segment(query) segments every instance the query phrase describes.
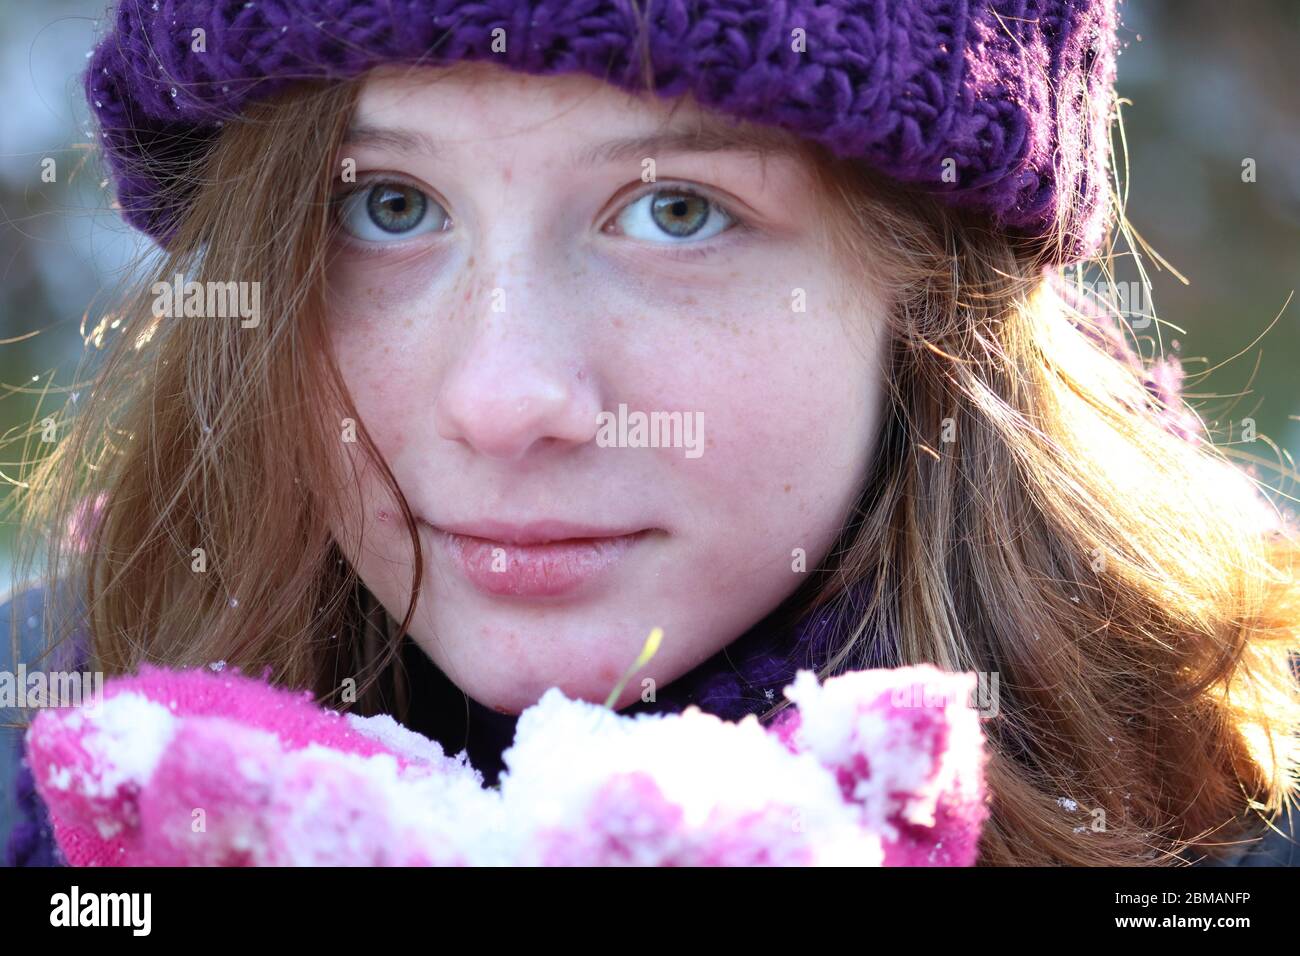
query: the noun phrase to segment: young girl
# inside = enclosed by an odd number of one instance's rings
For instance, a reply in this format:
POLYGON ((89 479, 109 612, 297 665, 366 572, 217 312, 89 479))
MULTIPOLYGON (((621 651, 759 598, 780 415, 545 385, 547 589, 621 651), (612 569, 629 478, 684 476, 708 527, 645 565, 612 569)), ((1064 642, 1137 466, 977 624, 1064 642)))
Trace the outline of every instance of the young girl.
MULTIPOLYGON (((85 77, 118 201, 127 220, 158 241, 162 255, 93 332, 104 360, 59 418, 59 444, 28 476, 25 525, 50 535, 44 587, 11 601, 15 660, 35 630, 110 677, 147 662, 187 668, 221 661, 362 713, 388 712, 494 775, 518 714, 550 687, 601 702, 658 626, 665 640, 616 702, 625 713, 677 711, 691 702, 725 717, 774 716, 792 674, 926 663, 980 674, 995 696, 987 723, 991 812, 979 859, 989 865, 1286 861, 1298 709, 1290 658, 1300 620, 1292 542, 1252 484, 1205 436, 1179 395, 1177 365, 1147 363, 1077 287, 1110 275, 1109 147, 1116 25, 1112 0, 949 5, 921 0, 803 4, 513 4, 271 2, 201 5, 124 0, 85 77)), ((52 859, 29 777, 16 769, 24 817, 10 840, 16 863, 52 859)), ((28 667, 53 665, 29 645, 28 667)))

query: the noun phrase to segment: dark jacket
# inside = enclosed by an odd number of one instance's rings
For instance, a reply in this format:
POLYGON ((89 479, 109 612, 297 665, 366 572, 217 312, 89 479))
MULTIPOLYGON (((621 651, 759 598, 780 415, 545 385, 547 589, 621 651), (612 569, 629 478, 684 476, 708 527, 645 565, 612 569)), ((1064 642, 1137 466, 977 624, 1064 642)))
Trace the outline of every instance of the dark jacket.
MULTIPOLYGON (((675 712, 692 703, 731 720, 767 709, 767 690, 784 686, 797 662, 775 652, 776 645, 790 643, 788 626, 757 627, 685 677, 659 692, 655 712, 675 712)), ((501 769, 500 754, 512 741, 515 717, 499 714, 465 696, 445 692, 454 689, 423 652, 410 643, 404 650, 412 682, 429 692, 413 695, 419 705, 408 720, 410 727, 438 741, 451 754, 467 748, 471 761, 492 784, 501 769), (443 708, 436 701, 451 701, 443 708)), ((64 864, 24 759, 22 729, 0 725, 0 858, 6 866, 47 866, 64 864)), ((43 650, 44 588, 32 585, 0 603, 0 671, 16 672, 16 663, 11 659, 10 626, 16 616, 20 641, 19 656, 30 674, 43 650)), ((1265 831, 1263 839, 1239 845, 1224 860, 1191 862, 1212 866, 1300 866, 1300 832, 1293 812, 1277 825, 1286 832, 1265 831)), ((817 647, 828 629, 825 617, 801 623, 796 645, 817 647)), ((84 657, 83 630, 53 662, 48 669, 81 669, 68 663, 84 657)), ((52 606, 77 615, 81 604, 73 593, 60 596, 52 606)), ((0 709, 0 724, 16 723, 22 715, 0 709)), ((634 704, 624 712, 646 712, 646 705, 634 704)))
MULTIPOLYGON (((23 758, 23 729, 27 716, 22 711, 0 705, 0 863, 6 866, 42 866, 59 865, 63 862, 50 829, 43 804, 35 790, 31 773, 23 758)), ((26 672, 80 669, 69 664, 81 656, 81 648, 74 643, 45 658, 44 630, 45 588, 38 586, 28 586, 5 598, 0 608, 0 670, 16 679, 19 664, 25 665, 26 672), (12 629, 17 625, 18 659, 13 659, 12 629)), ((56 599, 56 607, 76 608, 70 594, 56 599)), ((84 636, 73 639, 84 645, 84 636)))

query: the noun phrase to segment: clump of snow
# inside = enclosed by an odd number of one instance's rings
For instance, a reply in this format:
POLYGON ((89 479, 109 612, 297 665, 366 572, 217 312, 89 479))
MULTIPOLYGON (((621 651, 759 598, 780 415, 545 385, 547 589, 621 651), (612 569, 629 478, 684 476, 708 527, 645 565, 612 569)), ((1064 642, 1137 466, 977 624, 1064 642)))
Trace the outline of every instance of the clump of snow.
POLYGON ((175 732, 177 719, 167 708, 138 693, 121 693, 102 703, 98 716, 89 721, 89 727, 82 735, 82 746, 98 771, 95 775, 85 775, 82 780, 83 793, 94 796, 110 797, 128 784, 143 785, 149 778, 175 732))
POLYGON ((449 773, 465 772, 471 775, 480 786, 483 781, 482 775, 469 764, 467 751, 463 750, 454 757, 449 757, 438 743, 406 728, 389 715, 383 714, 366 717, 355 714, 347 714, 345 718, 354 730, 378 742, 392 752, 403 756, 416 763, 427 764, 441 771, 449 773))
POLYGON ((553 688, 519 717, 514 745, 502 755, 507 767, 500 786, 507 806, 527 813, 541 836, 530 845, 529 863, 555 862, 547 857, 560 854, 565 841, 586 838, 588 862, 694 865, 766 857, 779 862, 875 864, 882 858, 878 836, 861 830, 855 810, 844 803, 834 776, 811 754, 793 754, 751 716, 733 724, 692 707, 678 715, 639 715, 629 718, 588 702, 570 700, 553 688), (657 833, 654 840, 631 840, 640 827, 657 833), (608 805, 611 787, 622 796, 615 807, 608 805))

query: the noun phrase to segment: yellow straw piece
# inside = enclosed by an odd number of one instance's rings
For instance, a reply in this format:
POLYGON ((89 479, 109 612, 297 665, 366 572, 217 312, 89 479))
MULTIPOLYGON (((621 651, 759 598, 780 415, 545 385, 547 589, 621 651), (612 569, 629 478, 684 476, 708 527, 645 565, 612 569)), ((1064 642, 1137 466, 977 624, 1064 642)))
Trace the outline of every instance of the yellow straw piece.
POLYGON ((624 674, 619 682, 607 698, 604 706, 612 708, 633 675, 641 668, 645 666, 658 651, 662 640, 663 634, 662 628, 656 627, 650 633, 637 659, 624 674))

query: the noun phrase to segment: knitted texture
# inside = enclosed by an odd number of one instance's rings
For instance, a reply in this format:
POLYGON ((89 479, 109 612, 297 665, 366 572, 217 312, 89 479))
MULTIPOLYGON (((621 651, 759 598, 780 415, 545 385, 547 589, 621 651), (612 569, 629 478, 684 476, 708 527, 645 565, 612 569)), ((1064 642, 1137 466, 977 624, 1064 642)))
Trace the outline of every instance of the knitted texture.
POLYGON ((987 216, 996 228, 1049 240, 1059 261, 1072 261, 1097 251, 1108 220, 1109 125, 1114 99, 1116 0, 645 0, 554 0, 474 2, 420 0, 119 0, 112 28, 94 50, 84 83, 126 221, 166 244, 184 210, 187 194, 172 177, 177 162, 209 142, 225 120, 298 79, 347 79, 388 61, 435 65, 480 59, 538 76, 581 71, 630 91, 642 90, 647 72, 659 97, 692 94, 699 104, 735 118, 779 127, 825 146, 836 156, 864 160, 872 169, 987 216))

